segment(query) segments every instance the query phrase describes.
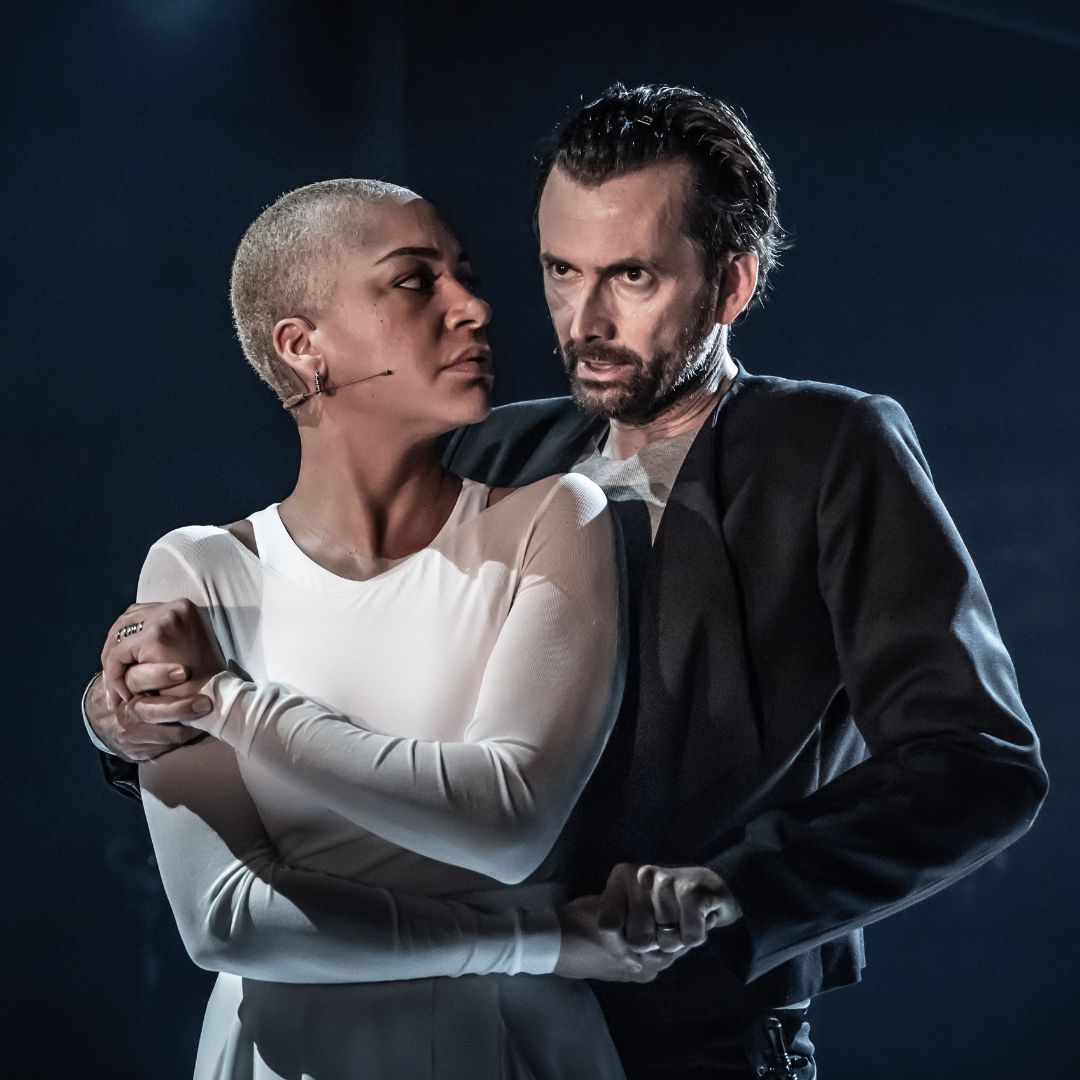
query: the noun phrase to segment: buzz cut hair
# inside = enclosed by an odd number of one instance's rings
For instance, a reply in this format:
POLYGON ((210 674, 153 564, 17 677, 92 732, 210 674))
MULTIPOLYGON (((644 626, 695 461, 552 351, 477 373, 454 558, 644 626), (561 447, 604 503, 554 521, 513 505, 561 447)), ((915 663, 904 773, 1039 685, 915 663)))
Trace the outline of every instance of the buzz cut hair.
POLYGON ((235 330, 245 356, 256 373, 283 401, 296 392, 295 376, 274 349, 273 328, 279 320, 293 316, 313 317, 333 302, 337 259, 346 251, 363 241, 365 213, 375 204, 386 199, 406 200, 418 197, 407 188, 378 180, 345 178, 317 182, 289 191, 265 208, 245 231, 233 260, 230 282, 230 299, 235 330))

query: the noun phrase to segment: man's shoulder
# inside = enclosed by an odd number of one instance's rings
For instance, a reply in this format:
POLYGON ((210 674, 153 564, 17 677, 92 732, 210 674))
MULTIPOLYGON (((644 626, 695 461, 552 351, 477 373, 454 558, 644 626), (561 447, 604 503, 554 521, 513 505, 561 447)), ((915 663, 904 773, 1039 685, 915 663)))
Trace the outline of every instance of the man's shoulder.
POLYGON ((814 431, 830 435, 842 429, 853 437, 873 432, 910 431, 910 422, 901 406, 888 396, 843 385, 811 380, 797 380, 773 376, 744 374, 738 385, 738 392, 733 402, 732 417, 757 428, 795 435, 800 431, 814 431))
POLYGON ((918 472, 929 477, 930 472, 913 427, 904 409, 891 397, 832 383, 765 376, 746 376, 723 424, 723 447, 731 466, 759 476, 780 473, 812 489, 821 475, 870 467, 872 461, 887 469, 899 461, 906 461, 918 472))
POLYGON ((513 428, 538 424, 552 424, 561 421, 572 421, 580 424, 585 418, 569 395, 549 398, 535 399, 505 404, 494 408, 488 418, 478 426, 496 427, 500 426, 513 428))
POLYGON ((738 397, 761 408, 841 412, 872 395, 865 391, 843 385, 813 380, 799 380, 776 376, 744 373, 738 382, 738 397))
POLYGON ((569 396, 519 402, 498 407, 482 422, 457 431, 449 441, 444 460, 449 468, 471 478, 502 486, 517 486, 556 472, 566 472, 574 462, 580 447, 588 440, 593 429, 604 422, 581 412, 569 396))
POLYGON ((579 431, 594 421, 578 409, 570 396, 529 400, 501 405, 493 409, 486 419, 456 432, 453 440, 459 443, 466 442, 487 441, 498 438, 513 438, 537 431, 545 432, 562 428, 579 431))

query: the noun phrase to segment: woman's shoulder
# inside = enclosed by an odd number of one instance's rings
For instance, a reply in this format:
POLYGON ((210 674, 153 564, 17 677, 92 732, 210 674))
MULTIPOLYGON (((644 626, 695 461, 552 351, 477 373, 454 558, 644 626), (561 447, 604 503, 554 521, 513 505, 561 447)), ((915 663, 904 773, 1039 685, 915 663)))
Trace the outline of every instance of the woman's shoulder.
POLYGON ((139 579, 138 596, 140 601, 169 600, 184 596, 201 605, 215 606, 224 603, 243 603, 253 592, 255 578, 250 564, 259 564, 227 531, 217 527, 199 525, 174 529, 159 538, 150 548, 143 564, 139 579))
POLYGON ((588 477, 575 473, 557 473, 521 487, 492 489, 489 507, 502 506, 505 512, 515 512, 521 516, 537 518, 553 514, 585 522, 606 511, 607 499, 600 487, 588 477))
POLYGON ((204 577, 211 571, 218 568, 235 566, 237 562, 251 556, 250 547, 237 530, 247 522, 240 522, 226 527, 206 525, 190 525, 172 529, 153 543, 147 557, 148 561, 154 558, 170 558, 186 567, 198 577, 204 577))

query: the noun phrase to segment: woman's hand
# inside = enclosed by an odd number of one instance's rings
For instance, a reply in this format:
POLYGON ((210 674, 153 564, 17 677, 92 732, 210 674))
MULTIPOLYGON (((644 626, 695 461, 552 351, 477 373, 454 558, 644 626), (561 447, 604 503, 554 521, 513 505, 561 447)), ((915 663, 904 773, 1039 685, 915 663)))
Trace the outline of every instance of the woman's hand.
MULTIPOLYGON (((196 695, 209 678, 226 668, 226 664, 218 643, 208 628, 198 607, 186 598, 167 602, 131 605, 110 629, 101 656, 106 695, 110 705, 130 701, 140 690, 139 679, 129 680, 129 674, 135 666, 154 665, 152 670, 159 671, 166 665, 183 668, 187 676, 185 680, 158 691, 163 697, 188 698, 196 695)), ((162 721, 176 718, 163 714, 162 721)))
POLYGON ((601 897, 587 896, 566 903, 559 910, 562 938, 559 957, 553 973, 566 978, 593 979, 606 981, 649 983, 690 949, 688 948, 666 951, 638 952, 631 948, 619 930, 603 928, 600 923, 601 897))

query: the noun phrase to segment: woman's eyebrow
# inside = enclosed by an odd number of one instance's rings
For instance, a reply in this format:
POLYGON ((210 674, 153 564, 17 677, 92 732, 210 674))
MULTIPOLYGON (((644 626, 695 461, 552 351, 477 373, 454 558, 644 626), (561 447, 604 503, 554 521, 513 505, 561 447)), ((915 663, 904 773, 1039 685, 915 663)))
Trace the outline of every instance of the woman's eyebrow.
POLYGON ((437 260, 442 259, 442 253, 436 248, 428 247, 406 246, 392 250, 380 257, 373 265, 378 265, 385 261, 397 256, 407 256, 422 257, 437 260))
MULTIPOLYGON (((421 257, 436 260, 442 260, 444 256, 440 250, 436 248, 419 246, 405 246, 393 250, 380 257, 373 265, 378 265, 385 261, 398 256, 406 256, 421 257)), ((457 254, 456 263, 461 264, 466 264, 470 262, 468 254, 462 251, 457 254)))

